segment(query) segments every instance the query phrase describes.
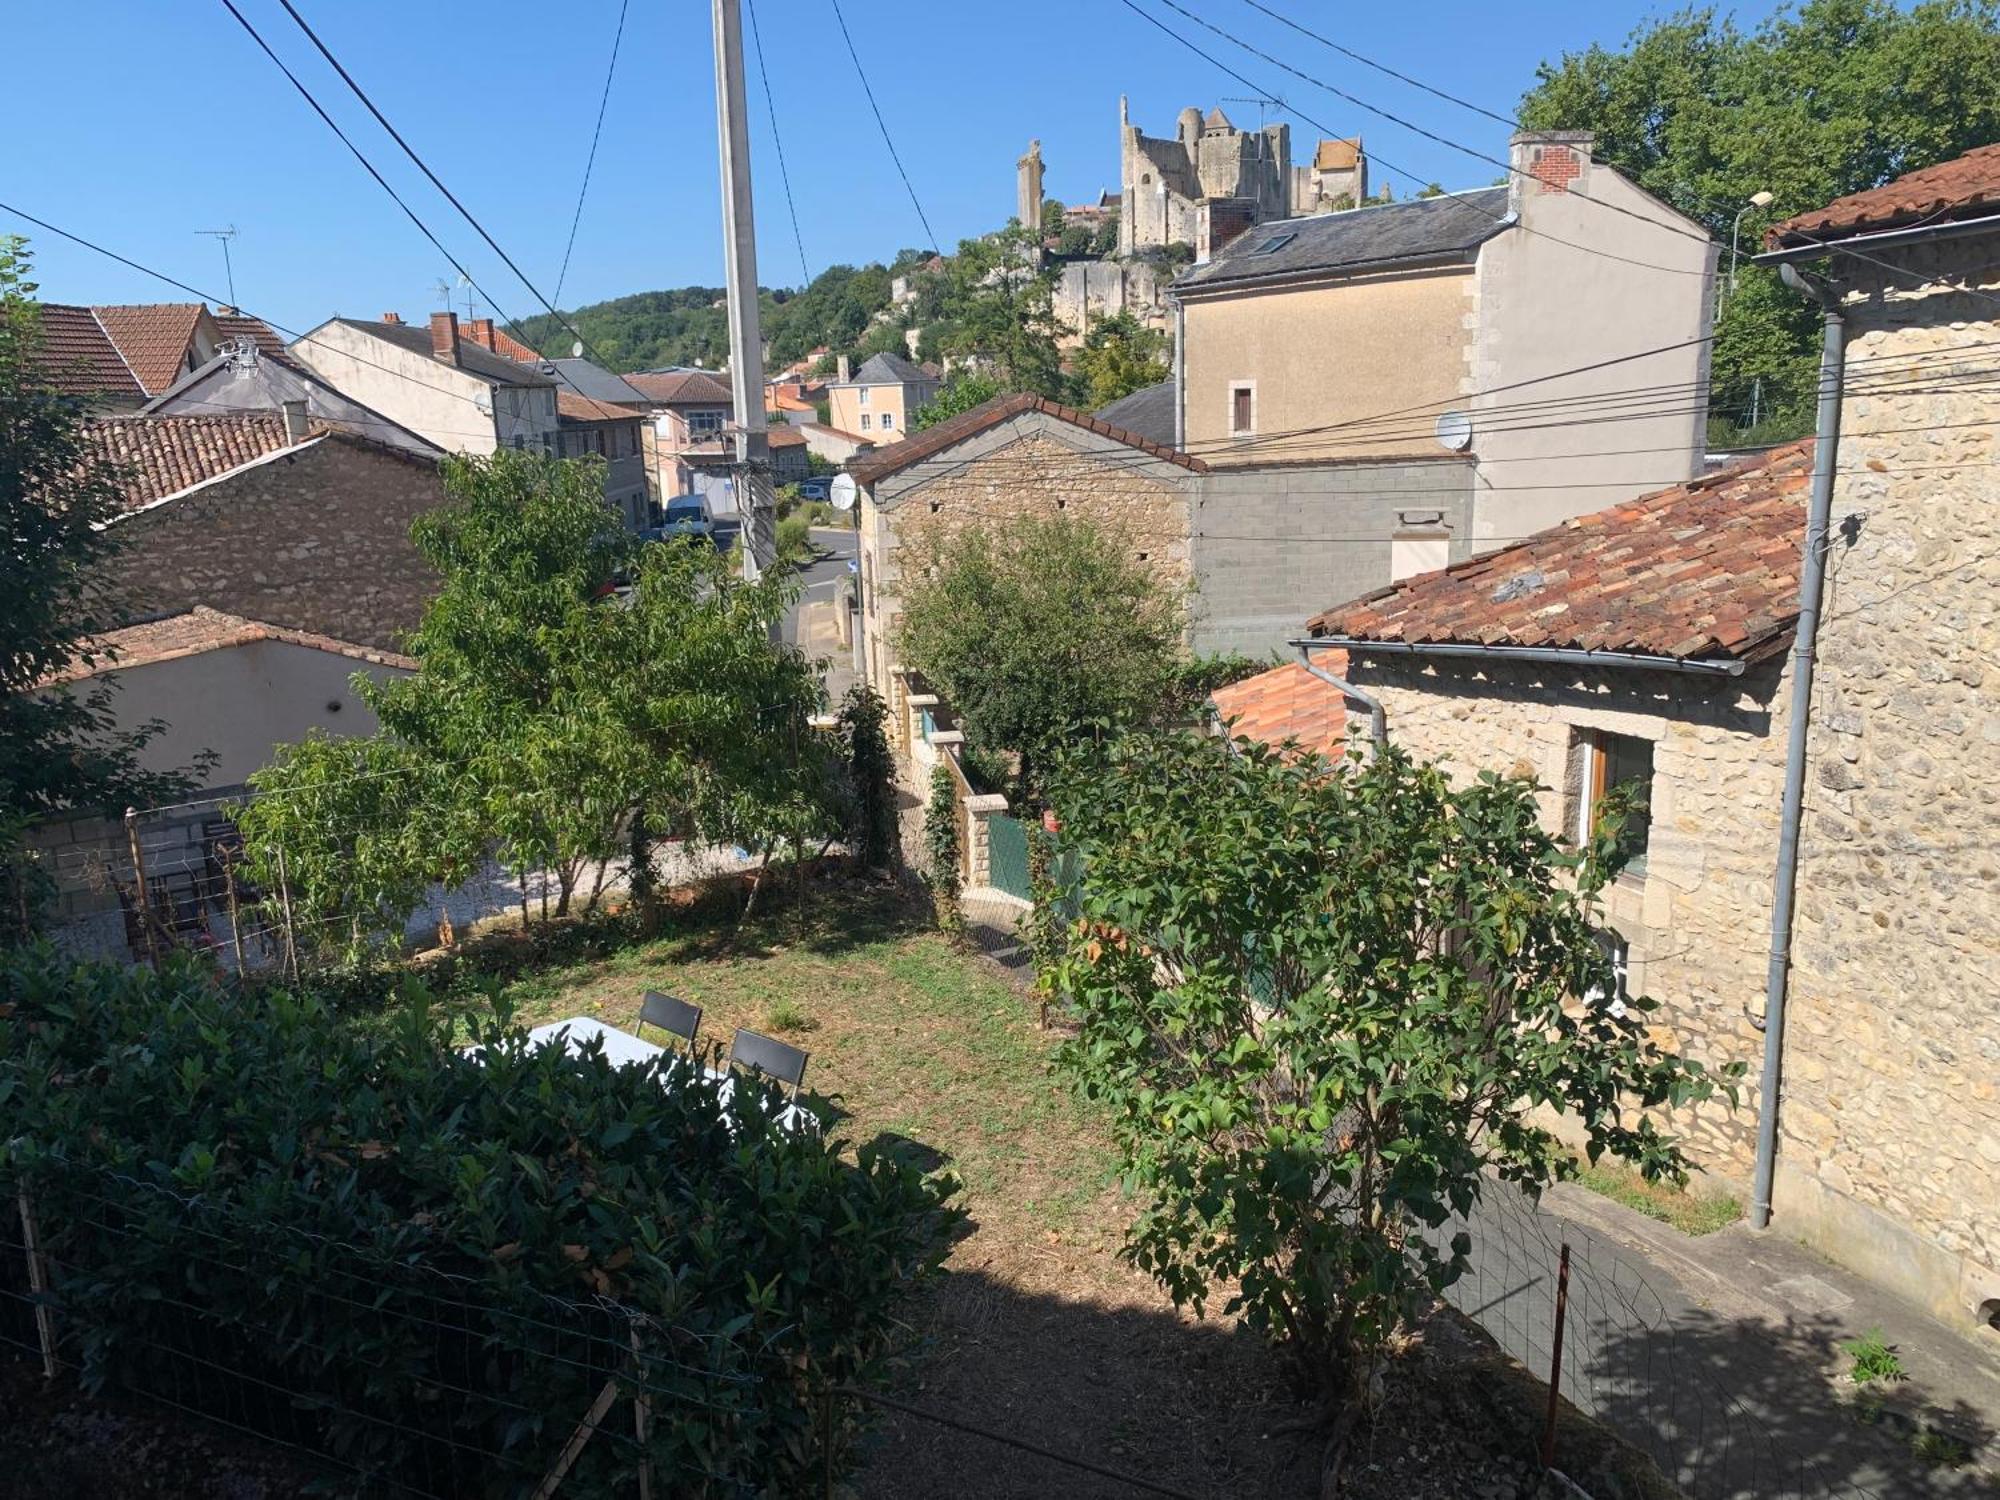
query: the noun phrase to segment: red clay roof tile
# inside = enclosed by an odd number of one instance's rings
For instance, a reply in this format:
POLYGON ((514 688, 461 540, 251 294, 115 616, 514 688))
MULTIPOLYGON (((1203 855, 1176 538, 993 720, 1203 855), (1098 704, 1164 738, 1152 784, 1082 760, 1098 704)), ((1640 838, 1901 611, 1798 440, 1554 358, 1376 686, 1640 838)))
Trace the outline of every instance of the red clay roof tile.
POLYGON ((65 670, 45 679, 42 685, 78 681, 100 673, 123 670, 260 641, 277 641, 321 650, 371 663, 414 670, 419 664, 411 657, 329 637, 243 618, 201 605, 183 613, 107 632, 87 642, 88 662, 80 655, 65 670))
MULTIPOLYGON (((1275 746, 1294 740, 1302 750, 1329 755, 1340 755, 1346 746, 1346 705, 1344 695, 1295 661, 1214 690, 1210 700, 1232 736, 1244 737, 1275 746)), ((1346 663, 1345 652, 1321 652, 1322 665, 1334 675, 1343 675, 1346 663)))
POLYGON ((43 349, 39 363, 45 378, 57 389, 71 395, 104 395, 140 399, 148 393, 89 307, 43 303, 38 308, 43 349))
POLYGON ((1823 208, 1782 221, 1766 231, 1765 246, 1772 249, 1808 245, 1822 239, 1984 214, 2000 206, 2000 144, 1989 144, 1943 162, 1908 173, 1885 184, 1838 198, 1823 208))
POLYGON ((205 304, 108 305, 92 307, 92 311, 150 396, 161 393, 185 372, 189 348, 205 304))
POLYGON ((1206 472, 1208 466, 1198 458, 1114 426, 1088 414, 1032 393, 1018 393, 998 397, 932 426, 915 435, 848 461, 848 470, 860 483, 873 483, 935 455, 968 438, 1027 412, 1040 412, 1195 472, 1206 472))
POLYGON ((282 413, 247 412, 219 415, 110 417, 91 422, 84 430, 95 453, 119 466, 124 505, 132 511, 292 446, 282 413))

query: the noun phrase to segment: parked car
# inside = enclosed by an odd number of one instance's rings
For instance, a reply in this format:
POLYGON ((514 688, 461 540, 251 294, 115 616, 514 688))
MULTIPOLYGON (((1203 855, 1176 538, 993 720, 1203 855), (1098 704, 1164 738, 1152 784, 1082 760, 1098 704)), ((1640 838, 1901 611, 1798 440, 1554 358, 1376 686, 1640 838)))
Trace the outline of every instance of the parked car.
POLYGON ((666 502, 663 521, 646 533, 648 539, 667 541, 689 538, 715 543, 716 526, 705 499, 698 495, 683 495, 671 498, 666 502))
POLYGON ((807 501, 826 501, 830 499, 831 476, 815 476, 799 481, 797 488, 800 499, 807 501))

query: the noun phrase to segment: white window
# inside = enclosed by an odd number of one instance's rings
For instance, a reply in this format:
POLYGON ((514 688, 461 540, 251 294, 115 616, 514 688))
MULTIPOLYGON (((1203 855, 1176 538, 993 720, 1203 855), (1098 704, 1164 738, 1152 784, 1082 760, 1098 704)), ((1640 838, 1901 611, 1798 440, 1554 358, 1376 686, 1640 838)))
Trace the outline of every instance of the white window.
POLYGON ((860 415, 859 421, 860 429, 865 432, 871 430, 871 415, 865 412, 860 415))
POLYGON ((724 424, 724 414, 719 410, 699 410, 688 413, 686 420, 690 438, 704 438, 719 435, 724 424))
POLYGON ((894 428, 894 414, 886 411, 880 414, 880 429, 885 430, 890 430, 894 428))
POLYGON ((865 386, 857 388, 857 401, 860 406, 868 406, 870 403, 871 389, 865 386))
POLYGON ((1238 382, 1230 385, 1228 415, 1230 436, 1239 436, 1255 434, 1255 387, 1253 382, 1238 382))
POLYGON ((1575 844, 1587 843, 1596 825, 1601 804, 1608 793, 1619 788, 1630 788, 1632 802, 1621 843, 1629 855, 1624 874, 1635 877, 1644 875, 1650 832, 1653 765, 1652 741, 1599 731, 1575 730, 1572 739, 1570 784, 1567 801, 1566 833, 1575 844))
POLYGON ((1442 531, 1402 532, 1392 537, 1391 581, 1442 569, 1449 563, 1449 534, 1442 531))

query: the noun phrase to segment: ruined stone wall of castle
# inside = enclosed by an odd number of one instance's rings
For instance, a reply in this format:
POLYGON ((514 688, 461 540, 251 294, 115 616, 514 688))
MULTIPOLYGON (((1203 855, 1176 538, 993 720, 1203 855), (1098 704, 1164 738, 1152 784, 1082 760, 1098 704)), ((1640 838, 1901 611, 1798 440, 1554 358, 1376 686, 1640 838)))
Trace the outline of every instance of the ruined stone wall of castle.
POLYGON ((1579 674, 1558 667, 1498 662, 1471 664, 1355 654, 1350 660, 1348 679, 1384 701, 1390 741, 1425 760, 1440 760, 1460 785, 1484 770, 1536 780, 1543 825, 1554 833, 1567 825, 1572 744, 1586 731, 1629 736, 1652 744, 1651 828, 1643 872, 1623 875, 1602 897, 1602 924, 1629 944, 1629 991, 1661 1002, 1654 1016, 1660 1041, 1713 1067, 1742 1062, 1748 1070, 1739 1108, 1718 1102, 1662 1116, 1711 1178, 1740 1190, 1751 1174, 1757 1115, 1756 1073, 1764 1041, 1749 1018, 1761 1007, 1784 764, 1788 683, 1782 662, 1755 667, 1733 680, 1634 670, 1579 674))
POLYGON ((1837 1258, 1918 1263, 1933 1307, 1962 1319, 2000 1302, 2000 666, 2000 450, 1990 378, 1992 348, 1999 339, 2000 245, 1990 236, 1880 254, 1896 271, 1846 260, 1848 363, 1802 838, 1784 1098, 1778 1214, 1804 1220, 1837 1258), (1864 1205, 1874 1216, 1864 1237, 1840 1219, 1840 1199, 1864 1205))

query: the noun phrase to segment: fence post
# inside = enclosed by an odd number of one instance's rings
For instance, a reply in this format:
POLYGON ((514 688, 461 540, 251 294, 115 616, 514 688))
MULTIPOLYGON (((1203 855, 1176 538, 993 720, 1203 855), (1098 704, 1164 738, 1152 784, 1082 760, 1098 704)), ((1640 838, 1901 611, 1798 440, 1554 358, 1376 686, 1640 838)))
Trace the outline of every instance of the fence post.
POLYGON ((56 1344, 53 1312, 47 1301, 49 1290, 46 1263, 40 1248, 37 1224, 26 1184, 22 1183, 18 1189, 18 1205, 31 1294, 35 1297, 35 1320, 46 1379, 54 1380, 57 1373, 56 1344))
POLYGON ((297 983, 299 979, 299 969, 292 904, 289 893, 287 866, 283 846, 277 846, 277 860, 280 883, 281 908, 284 917, 286 958, 293 982, 297 983))
POLYGON ((149 962, 157 970, 159 958, 155 927, 150 902, 142 846, 137 827, 138 810, 129 806, 124 815, 130 853, 134 864, 136 899, 149 962))
POLYGON ((1541 1466, 1546 1469, 1553 1465, 1560 1392, 1559 1393, 1571 1252, 1569 1242, 1561 1243, 1554 1315, 1554 1325, 1548 1400, 1540 1453, 1541 1466))
POLYGON ((635 1327, 630 1334, 635 1366, 634 1420, 635 1434, 639 1448, 638 1482, 639 1500, 652 1500, 652 1473, 649 1446, 651 1400, 645 1383, 646 1377, 642 1349, 638 1332, 635 1327))
POLYGON ((231 936, 235 965, 239 980, 245 977, 245 962, 242 942, 240 909, 235 873, 235 863, 225 848, 222 853, 231 936))

